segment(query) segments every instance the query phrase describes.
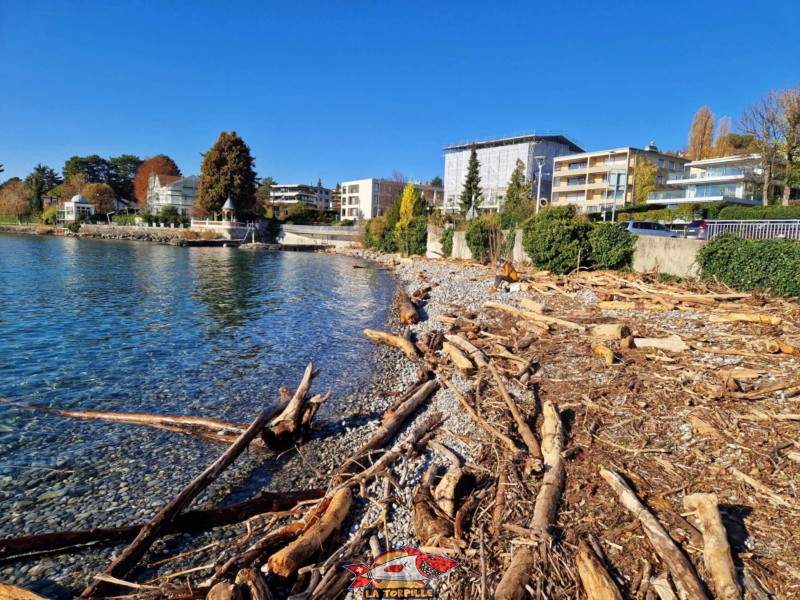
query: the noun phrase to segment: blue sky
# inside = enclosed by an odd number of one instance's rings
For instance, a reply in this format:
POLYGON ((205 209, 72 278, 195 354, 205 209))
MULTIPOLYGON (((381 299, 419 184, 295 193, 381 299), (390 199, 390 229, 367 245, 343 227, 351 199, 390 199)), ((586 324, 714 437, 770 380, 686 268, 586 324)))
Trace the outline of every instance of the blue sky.
POLYGON ((793 28, 800 20, 798 0, 698 2, 526 2, 308 1, 304 2, 226 1, 82 1, 0 0, 0 162, 7 169, 0 177, 24 176, 40 161, 59 170, 70 155, 169 154, 186 174, 198 174, 201 157, 222 131, 236 130, 251 148, 259 175, 270 175, 283 182, 338 181, 391 174, 394 169, 421 181, 443 173, 442 145, 539 129, 564 130, 589 150, 645 144, 653 137, 663 150, 684 147, 693 113, 705 103, 718 115, 734 117, 770 89, 800 84, 800 52, 793 28))

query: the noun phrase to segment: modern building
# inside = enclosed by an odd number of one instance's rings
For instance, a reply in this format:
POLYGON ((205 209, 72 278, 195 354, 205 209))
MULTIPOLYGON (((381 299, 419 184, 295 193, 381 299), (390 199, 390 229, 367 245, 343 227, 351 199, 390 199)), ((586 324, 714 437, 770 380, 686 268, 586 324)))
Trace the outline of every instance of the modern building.
POLYGON ((684 172, 670 174, 666 181, 667 191, 659 191, 648 194, 647 204, 666 205, 673 208, 682 203, 705 203, 723 201, 735 204, 750 205, 758 205, 762 203, 763 194, 762 183, 763 179, 760 164, 760 156, 756 154, 705 159, 688 162, 684 172))
POLYGON ((278 184, 271 186, 270 196, 270 200, 273 204, 278 203, 289 205, 296 204, 304 204, 312 208, 320 210, 331 210, 331 190, 323 187, 310 185, 298 184, 278 184))
MULTIPOLYGON (((400 198, 406 183, 395 180, 372 178, 345 182, 341 183, 340 200, 340 219, 357 220, 369 219, 382 216, 395 201, 400 198)), ((442 188, 414 182, 415 189, 427 202, 430 207, 442 202, 444 190, 442 188)))
POLYGON ((78 219, 82 220, 95 214, 95 205, 82 195, 78 194, 58 207, 56 219, 58 224, 63 224, 72 222, 78 219))
POLYGON ((485 211, 497 211, 502 207, 507 186, 519 159, 524 163, 526 180, 532 184, 532 190, 543 198, 550 199, 554 160, 558 157, 585 151, 580 145, 563 133, 535 132, 529 134, 505 138, 449 145, 443 148, 445 160, 444 183, 444 210, 457 210, 467 171, 471 150, 475 148, 480 166, 479 172, 481 179, 482 199, 479 209, 485 211), (538 185, 539 165, 538 157, 542 157, 541 186, 538 185))
POLYGON ((645 149, 628 147, 575 154, 559 157, 554 160, 554 175, 552 193, 552 206, 575 205, 579 212, 590 213, 609 211, 615 206, 618 208, 635 202, 635 173, 637 166, 646 161, 657 167, 656 184, 660 189, 666 189, 666 183, 670 175, 684 175, 687 159, 661 153, 652 141, 645 149))
POLYGON ((147 206, 152 214, 159 214, 162 208, 169 206, 174 206, 182 217, 188 217, 196 199, 200 179, 196 176, 183 177, 157 174, 153 173, 149 177, 147 193, 147 206))

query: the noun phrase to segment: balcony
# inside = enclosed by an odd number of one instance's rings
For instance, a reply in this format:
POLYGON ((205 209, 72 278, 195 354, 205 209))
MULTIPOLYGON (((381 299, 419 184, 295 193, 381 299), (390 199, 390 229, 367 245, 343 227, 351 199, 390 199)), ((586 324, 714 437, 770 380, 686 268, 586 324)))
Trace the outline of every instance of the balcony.
POLYGON ((698 181, 709 182, 735 182, 755 179, 755 173, 751 170, 745 170, 737 168, 721 168, 706 170, 700 173, 677 173, 668 175, 667 182, 668 185, 684 185, 688 182, 698 181))
POLYGON ((739 193, 725 186, 702 186, 698 188, 670 191, 649 192, 646 204, 653 204, 707 203, 721 201, 738 204, 749 205, 760 205, 761 201, 754 192, 747 192, 739 193))

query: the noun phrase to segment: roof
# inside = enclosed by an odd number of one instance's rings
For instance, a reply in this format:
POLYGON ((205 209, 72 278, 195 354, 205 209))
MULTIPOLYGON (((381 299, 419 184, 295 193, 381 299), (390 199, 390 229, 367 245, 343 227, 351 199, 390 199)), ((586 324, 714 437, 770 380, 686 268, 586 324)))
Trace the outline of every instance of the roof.
POLYGON ((579 145, 577 141, 570 138, 563 132, 558 133, 544 132, 540 134, 534 131, 533 133, 489 140, 468 142, 445 146, 443 152, 449 152, 472 149, 473 145, 476 149, 542 141, 550 141, 563 144, 569 147, 572 152, 584 152, 584 148, 579 145))
POLYGON ((91 202, 83 196, 79 194, 75 194, 71 199, 71 203, 72 202, 75 204, 91 204, 91 202))
POLYGON ((691 161, 687 166, 694 167, 708 167, 722 165, 738 165, 752 163, 757 163, 762 157, 758 154, 747 154, 743 155, 733 155, 729 156, 705 159, 691 161))
POLYGON ((235 210, 235 209, 234 205, 230 196, 229 195, 225 203, 222 208, 222 210, 235 210))
POLYGON ((156 174, 156 177, 160 186, 165 186, 169 184, 174 183, 184 178, 180 176, 165 175, 163 174, 156 174))

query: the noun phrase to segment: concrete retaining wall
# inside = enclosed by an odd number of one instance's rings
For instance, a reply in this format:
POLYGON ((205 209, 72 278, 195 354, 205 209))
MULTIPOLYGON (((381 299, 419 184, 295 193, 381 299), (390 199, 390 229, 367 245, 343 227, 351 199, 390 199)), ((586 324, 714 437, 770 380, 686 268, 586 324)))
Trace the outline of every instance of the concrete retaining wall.
POLYGON ((444 229, 428 223, 427 232, 427 248, 426 257, 431 258, 440 258, 444 257, 442 246, 440 242, 440 238, 444 229))
POLYGON ((361 228, 351 227, 338 227, 295 225, 282 225, 277 238, 278 243, 285 246, 316 246, 349 247, 356 245, 361 245, 362 232, 361 228))
POLYGON ((650 236, 638 236, 635 246, 633 269, 639 272, 648 271, 655 271, 683 277, 696 277, 699 273, 699 268, 696 262, 696 255, 706 242, 702 241, 650 236))

